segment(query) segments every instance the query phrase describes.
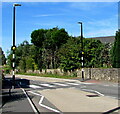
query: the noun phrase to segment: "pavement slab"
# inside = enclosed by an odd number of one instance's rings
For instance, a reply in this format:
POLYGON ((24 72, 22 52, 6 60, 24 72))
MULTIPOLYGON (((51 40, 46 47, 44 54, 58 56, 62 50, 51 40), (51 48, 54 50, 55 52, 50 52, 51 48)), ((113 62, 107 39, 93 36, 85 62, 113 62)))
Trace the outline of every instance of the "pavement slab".
POLYGON ((60 110, 63 112, 105 112, 118 107, 118 100, 103 96, 89 97, 86 95, 96 95, 92 93, 91 93, 78 90, 74 88, 68 88, 70 89, 63 88, 65 89, 61 88, 63 89, 49 90, 38 91, 43 95, 51 102, 60 110))

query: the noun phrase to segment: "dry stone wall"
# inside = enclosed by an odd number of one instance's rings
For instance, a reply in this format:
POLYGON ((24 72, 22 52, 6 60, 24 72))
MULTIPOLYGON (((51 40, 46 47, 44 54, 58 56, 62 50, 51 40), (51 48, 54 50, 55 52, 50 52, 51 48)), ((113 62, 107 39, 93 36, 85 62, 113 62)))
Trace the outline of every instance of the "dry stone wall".
MULTIPOLYGON (((107 81, 118 82, 120 74, 120 68, 84 68, 84 75, 85 79, 89 79, 102 80, 107 81)), ((74 72, 69 72, 65 73, 63 70, 59 69, 49 69, 45 70, 42 70, 42 72, 38 71, 40 70, 35 70, 34 73, 44 74, 47 73, 52 74, 65 75, 63 74, 70 75, 76 75, 78 77, 82 78, 82 74, 81 69, 77 70, 74 72)), ((31 73, 29 72, 33 72, 30 70, 28 71, 27 72, 31 73)))

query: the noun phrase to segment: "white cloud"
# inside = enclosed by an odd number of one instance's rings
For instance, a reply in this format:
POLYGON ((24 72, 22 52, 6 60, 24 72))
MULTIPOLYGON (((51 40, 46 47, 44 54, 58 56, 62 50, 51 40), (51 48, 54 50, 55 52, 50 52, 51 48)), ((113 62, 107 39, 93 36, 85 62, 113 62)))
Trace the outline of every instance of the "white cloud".
POLYGON ((41 15, 37 15, 33 17, 47 17, 52 16, 56 16, 65 15, 63 14, 39 14, 41 15))
POLYGON ((98 30, 100 29, 96 30, 95 30, 91 32, 92 31, 85 33, 85 37, 88 37, 86 38, 90 37, 94 37, 107 36, 112 36, 113 35, 114 36, 117 30, 115 29, 111 29, 107 28, 109 29, 102 29, 98 30))
MULTIPOLYGON (((103 2, 102 4, 98 4, 101 2, 94 2, 94 5, 93 2, 92 1, 87 3, 86 2, 82 2, 78 4, 77 2, 72 3, 71 2, 70 7, 77 9, 85 10, 86 11, 90 11, 88 12, 93 11, 91 12, 96 11, 97 8, 98 10, 98 6, 100 8, 104 8, 109 6, 109 8, 112 4, 113 6, 113 2, 108 2, 110 3, 103 2)), ((116 3, 115 1, 114 3, 116 3)))
POLYGON ((90 37, 95 36, 93 37, 100 36, 104 36, 115 35, 116 30, 117 32, 118 26, 118 18, 117 17, 119 16, 116 15, 111 18, 100 20, 95 21, 91 21, 87 22, 85 26, 88 26, 86 27, 86 31, 85 35, 86 37, 90 37))

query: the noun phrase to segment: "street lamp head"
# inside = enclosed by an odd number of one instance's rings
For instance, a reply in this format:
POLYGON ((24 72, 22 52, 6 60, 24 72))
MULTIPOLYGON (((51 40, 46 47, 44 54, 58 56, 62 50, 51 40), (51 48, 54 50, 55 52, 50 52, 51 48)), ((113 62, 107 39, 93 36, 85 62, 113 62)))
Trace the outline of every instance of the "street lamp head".
POLYGON ((78 24, 82 24, 82 22, 78 22, 78 24))
POLYGON ((13 5, 14 7, 17 6, 21 6, 21 4, 14 3, 13 5))

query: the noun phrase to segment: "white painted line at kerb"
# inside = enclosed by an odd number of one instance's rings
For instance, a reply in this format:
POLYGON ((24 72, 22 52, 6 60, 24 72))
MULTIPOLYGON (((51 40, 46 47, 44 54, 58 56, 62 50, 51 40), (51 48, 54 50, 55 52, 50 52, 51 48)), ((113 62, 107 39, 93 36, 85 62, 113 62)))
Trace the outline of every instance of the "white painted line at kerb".
POLYGON ((29 87, 37 89, 38 88, 42 88, 42 87, 34 85, 29 85, 29 87))
POLYGON ((55 112, 59 113, 61 112, 57 110, 47 106, 43 104, 42 103, 44 99, 44 96, 34 92, 30 91, 27 92, 29 92, 36 95, 41 96, 41 98, 39 102, 39 105, 45 108, 55 112))
POLYGON ((26 96, 32 108, 36 114, 38 114, 37 110, 35 108, 30 99, 26 93, 24 89, 21 88, 24 93, 26 96))
POLYGON ((67 86, 69 85, 58 83, 53 83, 53 84, 61 86, 67 86))
POLYGON ((55 86, 48 84, 38 84, 40 85, 50 87, 55 87, 55 86))
POLYGON ((73 85, 79 85, 81 84, 75 83, 68 83, 66 84, 73 85))
POLYGON ((85 85, 89 84, 87 85, 93 84, 95 83, 89 83, 81 82, 81 84, 87 84, 85 85))
POLYGON ((81 89, 86 91, 89 92, 94 92, 102 96, 103 96, 105 95, 97 91, 88 89, 81 89))

